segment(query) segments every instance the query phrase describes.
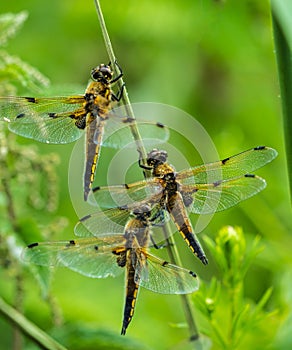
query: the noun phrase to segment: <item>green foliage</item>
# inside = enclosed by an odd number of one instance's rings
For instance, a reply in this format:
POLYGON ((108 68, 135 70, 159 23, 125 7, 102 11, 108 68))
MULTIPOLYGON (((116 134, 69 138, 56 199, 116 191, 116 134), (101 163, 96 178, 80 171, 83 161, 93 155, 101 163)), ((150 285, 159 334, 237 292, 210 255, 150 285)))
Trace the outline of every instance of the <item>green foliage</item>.
MULTIPOLYGON (((48 79, 42 75, 39 71, 17 57, 11 55, 3 49, 0 49, 0 95, 14 94, 16 93, 15 84, 19 84, 31 90, 37 91, 42 87, 48 86, 48 79)), ((27 12, 21 12, 18 14, 5 14, 0 16, 0 48, 7 44, 10 38, 16 34, 21 27, 23 23, 27 18, 27 12)))
MULTIPOLYGON (((197 272, 201 280, 201 290, 194 295, 196 319, 205 348, 215 349, 265 349, 282 350, 291 348, 291 228, 291 211, 288 196, 282 131, 279 125, 280 113, 270 20, 270 5, 267 0, 217 1, 151 1, 121 0, 114 5, 110 2, 102 2, 106 22, 120 63, 123 68, 131 100, 157 101, 177 106, 193 114, 204 126, 214 141, 222 158, 257 145, 266 144, 279 150, 279 158, 260 173, 268 182, 267 189, 258 196, 227 212, 216 214, 204 233, 210 237, 224 224, 241 225, 244 229, 245 235, 238 229, 224 229, 215 240, 206 238, 210 260, 209 267, 201 267, 177 240, 178 248, 182 250, 183 265, 197 272), (252 239, 253 234, 261 237, 261 246, 258 238, 252 239), (277 314, 268 311, 279 310, 277 314)), ((52 156, 51 171, 47 171, 42 160, 46 152, 57 151, 65 169, 71 152, 70 146, 53 146, 30 144, 2 130, 0 136, 1 180, 5 177, 7 184, 1 182, 0 201, 0 259, 1 295, 15 305, 19 296, 24 299, 25 314, 49 334, 71 349, 107 346, 161 349, 179 348, 181 339, 187 339, 188 333, 185 328, 171 325, 181 325, 184 320, 179 298, 175 296, 162 296, 141 290, 134 319, 126 339, 121 340, 118 334, 123 304, 123 280, 111 279, 99 281, 81 277, 69 271, 57 270, 52 284, 50 270, 34 266, 32 272, 26 273, 18 259, 21 246, 36 241, 72 237, 72 230, 62 233, 66 222, 54 218, 67 215, 72 227, 77 219, 68 199, 66 170, 55 173, 55 156, 52 156), (9 218, 11 201, 15 209, 15 219, 9 218), (17 275, 21 279, 22 290, 17 288, 17 275), (40 297, 39 288, 46 297, 45 302, 40 297), (58 204, 58 211, 48 214, 58 204), (12 195, 6 194, 8 187, 12 195), (58 299, 57 305, 52 295, 58 299)), ((26 15, 1 15, 0 94, 31 94, 31 90, 46 85, 47 80, 39 72, 24 61, 28 61, 54 79, 54 84, 81 84, 85 87, 90 69, 100 63, 108 61, 98 27, 93 1, 53 1, 41 3, 36 0, 19 2, 4 1, 0 2, 0 12, 29 10, 30 16, 21 33, 11 39, 20 27, 26 15)), ((172 136, 173 143, 193 166, 197 163, 192 147, 172 136)), ((6 323, 1 323, 1 348, 11 348, 12 335, 6 323)), ((106 152, 104 148, 99 170, 99 184, 105 184, 106 152)), ((286 11, 286 27, 292 23, 289 19, 290 11, 286 11)), ((177 158, 170 156, 172 163, 179 169, 177 158)), ((285 68, 289 70, 290 64, 285 60, 285 68)))
MULTIPOLYGON (((22 305, 24 281, 23 263, 21 259, 21 252, 23 248, 31 239, 42 240, 45 234, 44 230, 40 230, 39 219, 45 224, 44 215, 37 216, 36 212, 45 214, 55 212, 58 204, 57 183, 55 168, 58 163, 58 155, 50 154, 40 157, 38 148, 34 146, 28 146, 19 144, 15 135, 9 134, 4 125, 0 124, 0 167, 1 171, 0 188, 0 217, 1 221, 0 236, 1 247, 0 254, 0 266, 3 274, 2 278, 9 278, 15 291, 14 303, 17 309, 22 309, 22 305)), ((0 50, 0 68, 1 94, 16 92, 15 82, 18 81, 21 85, 35 89, 48 83, 47 79, 35 69, 26 63, 2 50, 0 50)), ((0 16, 0 43, 2 47, 18 30, 27 17, 26 13, 22 12, 17 15, 9 14, 0 16)), ((1 300, 1 312, 16 323, 24 330, 41 342, 42 336, 41 332, 14 309, 1 300)), ((50 270, 30 265, 28 267, 37 280, 43 295, 47 297, 50 304, 48 292, 51 276, 50 270)), ((53 217, 47 217, 50 227, 50 234, 55 230, 60 231, 65 224, 53 217)))
POLYGON ((60 329, 55 329, 53 332, 54 337, 58 339, 64 343, 68 349, 77 350, 89 350, 95 348, 102 350, 149 350, 149 347, 136 340, 129 338, 122 337, 116 332, 109 331, 105 329, 101 329, 97 330, 89 326, 86 327, 84 324, 80 324, 70 324, 66 325, 60 329))
POLYGON ((7 44, 8 40, 16 34, 23 24, 27 17, 28 16, 26 12, 21 12, 18 14, 5 14, 1 15, 0 20, 0 46, 5 46, 3 45, 7 44))
POLYGON ((213 277, 210 283, 202 282, 199 292, 194 295, 193 299, 198 309, 207 321, 206 327, 201 331, 211 338, 217 345, 218 349, 264 349, 270 344, 274 337, 274 333, 270 331, 268 336, 265 328, 274 314, 266 309, 267 304, 272 294, 272 289, 268 288, 256 303, 248 299, 245 293, 245 277, 254 261, 256 257, 264 247, 259 246, 259 237, 254 238, 251 247, 247 248, 245 238, 241 229, 228 226, 221 229, 218 234, 215 241, 207 237, 203 238, 214 259, 219 271, 219 278, 213 277))

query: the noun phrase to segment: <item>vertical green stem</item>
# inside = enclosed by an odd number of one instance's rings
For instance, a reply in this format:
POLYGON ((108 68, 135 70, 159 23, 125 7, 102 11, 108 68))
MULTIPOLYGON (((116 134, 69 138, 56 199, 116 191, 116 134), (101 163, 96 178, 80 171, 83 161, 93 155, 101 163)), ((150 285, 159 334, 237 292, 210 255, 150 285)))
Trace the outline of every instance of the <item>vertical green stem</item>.
MULTIPOLYGON (((188 323, 190 335, 190 340, 197 340, 199 337, 197 328, 195 322, 190 299, 187 295, 181 295, 181 299, 187 323, 188 323)), ((94 0, 103 36, 105 44, 110 60, 112 63, 116 62, 116 58, 113 49, 106 27, 101 8, 99 0, 94 0)), ((131 131, 137 145, 137 149, 141 156, 142 163, 146 166, 147 153, 143 144, 143 141, 140 134, 136 123, 131 123, 131 131)), ((165 237, 169 237, 167 247, 171 262, 175 264, 180 261, 178 252, 175 245, 173 240, 168 233, 166 225, 164 228, 164 233, 165 237)), ((134 112, 131 106, 126 87, 125 85, 124 88, 122 100, 125 105, 127 115, 135 120, 134 112)), ((124 85, 123 79, 119 79, 119 89, 124 85)), ((150 171, 145 171, 145 176, 150 178, 151 174, 150 171)), ((115 73, 118 74, 117 68, 113 63, 113 68, 115 73)))
MULTIPOLYGON (((194 341, 198 339, 199 335, 195 320, 193 313, 193 309, 191 305, 191 301, 189 295, 182 294, 181 296, 181 300, 184 312, 189 329, 190 337, 190 341, 194 341)), ((171 263, 180 265, 181 267, 181 261, 177 247, 175 244, 173 237, 168 234, 170 232, 170 228, 168 227, 169 223, 165 223, 163 227, 164 234, 166 242, 166 246, 171 263)))
MULTIPOLYGON (((15 294, 15 300, 14 305, 16 309, 19 313, 23 311, 23 282, 21 274, 18 272, 16 275, 15 279, 16 283, 15 294)), ((18 327, 14 326, 13 329, 13 339, 12 350, 18 350, 22 349, 23 345, 23 337, 18 327)))
MULTIPOLYGON (((107 52, 109 56, 111 63, 112 61, 113 70, 116 75, 119 74, 117 67, 114 63, 117 61, 113 49, 109 35, 107 30, 102 11, 100 5, 99 0, 94 0, 98 17, 102 32, 107 52)), ((147 157, 146 151, 143 145, 142 139, 140 134, 136 123, 131 123, 130 125, 131 131, 137 146, 137 149, 141 157, 141 160, 144 165, 147 165, 146 161, 147 157)), ((135 116, 129 99, 126 87, 124 83, 123 78, 118 80, 118 85, 120 89, 123 87, 123 91, 122 102, 123 100, 125 111, 126 109, 127 116, 135 120, 135 116)), ((150 173, 146 171, 147 177, 149 177, 150 173)))
POLYGON ((292 37, 291 14, 291 0, 271 0, 272 10, 272 17, 274 37, 276 58, 277 58, 278 71, 281 95, 281 99, 283 118, 284 132, 285 136, 286 152, 288 171, 288 175, 290 183, 290 201, 292 204, 292 127, 292 53, 292 37))

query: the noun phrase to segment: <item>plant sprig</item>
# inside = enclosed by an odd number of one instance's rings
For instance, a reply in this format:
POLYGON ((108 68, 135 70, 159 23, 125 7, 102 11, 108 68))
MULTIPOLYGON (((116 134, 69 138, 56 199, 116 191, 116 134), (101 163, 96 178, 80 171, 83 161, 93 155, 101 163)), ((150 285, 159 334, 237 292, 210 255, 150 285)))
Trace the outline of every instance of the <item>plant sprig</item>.
POLYGON ((246 240, 242 231, 239 227, 225 226, 219 232, 214 242, 211 238, 205 236, 204 240, 219 270, 219 278, 213 277, 209 284, 202 282, 200 290, 194 295, 193 299, 198 309, 207 321, 207 327, 202 331, 208 336, 223 350, 234 350, 239 349, 247 336, 251 336, 254 329, 261 322, 267 322, 273 313, 265 310, 266 305, 270 298, 272 293, 272 288, 268 288, 263 294, 260 299, 255 305, 246 298, 244 289, 245 285, 245 276, 258 254, 263 250, 258 237, 254 238, 251 247, 247 248, 246 240), (224 322, 221 322, 222 316, 222 312, 224 312, 224 322))

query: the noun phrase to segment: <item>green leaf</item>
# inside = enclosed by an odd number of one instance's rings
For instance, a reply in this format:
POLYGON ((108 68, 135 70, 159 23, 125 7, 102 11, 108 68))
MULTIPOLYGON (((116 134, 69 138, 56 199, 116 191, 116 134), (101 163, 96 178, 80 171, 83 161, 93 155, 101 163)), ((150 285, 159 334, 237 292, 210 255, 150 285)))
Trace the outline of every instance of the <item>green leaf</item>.
POLYGON ((68 349, 75 350, 97 349, 102 350, 151 350, 147 346, 135 340, 130 337, 122 337, 116 332, 112 332, 106 329, 97 329, 92 327, 88 327, 84 324, 75 324, 71 323, 63 326, 59 328, 54 329, 53 334, 54 338, 58 339, 62 339, 62 343, 66 345, 68 349))
POLYGON ((290 201, 292 201, 292 122, 292 117, 291 119, 292 111, 292 23, 291 19, 292 7, 292 2, 289 0, 272 0, 272 13, 274 36, 275 45, 281 94, 281 99, 284 125, 284 129, 288 170, 290 185, 290 201))

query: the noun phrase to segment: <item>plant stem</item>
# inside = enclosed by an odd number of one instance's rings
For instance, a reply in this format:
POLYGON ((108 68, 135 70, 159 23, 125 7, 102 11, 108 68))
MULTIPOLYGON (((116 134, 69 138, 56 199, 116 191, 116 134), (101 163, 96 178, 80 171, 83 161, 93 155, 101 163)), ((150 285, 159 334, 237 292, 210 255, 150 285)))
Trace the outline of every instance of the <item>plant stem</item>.
MULTIPOLYGON (((193 313, 193 309, 191 305, 191 301, 189 295, 182 294, 181 296, 181 300, 184 312, 188 325, 189 329, 190 337, 189 336, 190 341, 194 341, 198 339, 199 335, 197 327, 195 321, 193 313)), ((170 230, 167 223, 165 223, 163 227, 164 235, 166 243, 166 248, 172 264, 177 264, 181 266, 181 261, 177 247, 175 244, 173 237, 168 234, 170 230)))
MULTIPOLYGON (((188 324, 190 335, 190 340, 197 340, 199 337, 198 332, 192 311, 191 301, 187 295, 181 295, 181 298, 186 320, 188 324)), ((113 50, 104 19, 100 5, 99 0, 94 0, 105 44, 110 60, 112 63, 116 62, 116 57, 113 50)), ((143 141, 140 134, 136 123, 131 123, 130 125, 132 134, 135 140, 141 159, 143 165, 147 165, 147 153, 143 144, 143 141)), ((168 253, 170 257, 171 263, 176 264, 180 262, 179 255, 177 250, 173 239, 169 233, 166 225, 163 226, 164 235, 166 239, 168 253)), ((118 81, 119 85, 119 89, 124 88, 122 100, 125 105, 125 108, 127 115, 135 120, 135 116, 129 99, 126 87, 122 78, 118 81)), ((151 172, 147 170, 144 173, 146 178, 151 177, 151 172)), ((115 64, 113 64, 114 73, 118 74, 117 68, 115 64)))
MULTIPOLYGON (((15 300, 14 304, 15 308, 18 312, 22 312, 23 306, 23 282, 21 274, 19 272, 16 274, 15 281, 16 281, 15 300)), ((12 350, 18 350, 22 349, 23 345, 23 338, 19 328, 14 325, 13 328, 13 339, 12 350)))
MULTIPOLYGON (((108 54, 113 67, 113 70, 116 75, 119 74, 117 67, 115 62, 117 62, 106 26, 103 15, 100 5, 99 0, 94 0, 96 9, 104 40, 106 48, 108 54)), ((136 122, 129 124, 133 136, 136 143, 137 149, 140 155, 143 165, 147 165, 146 158, 147 160, 147 153, 143 145, 142 139, 140 134, 136 122)), ((121 90, 123 88, 122 100, 128 117, 135 120, 135 116, 130 102, 125 84, 122 78, 118 80, 118 85, 121 90)), ((146 170, 147 178, 152 174, 146 170)))
POLYGON ((15 325, 24 333, 36 343, 39 344, 42 349, 51 350, 65 350, 67 349, 56 341, 30 321, 27 319, 20 313, 9 305, 0 297, 0 314, 7 318, 11 323, 15 325))

